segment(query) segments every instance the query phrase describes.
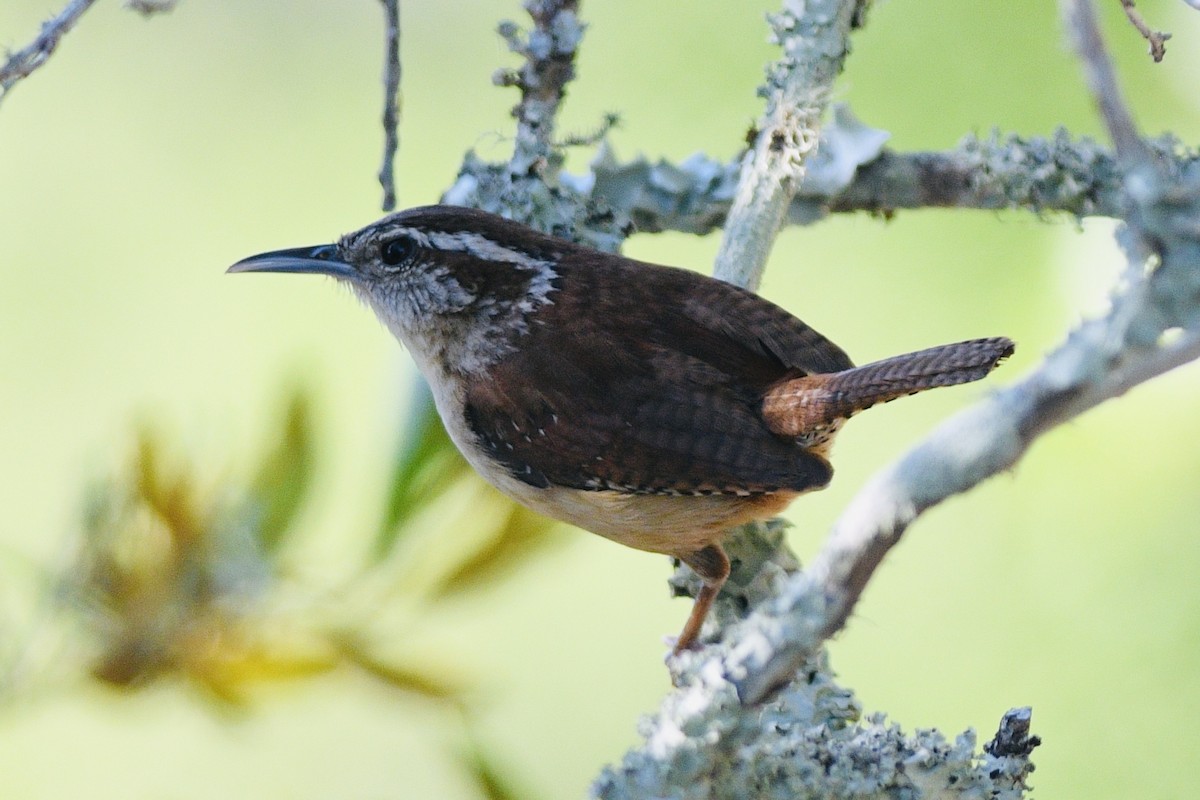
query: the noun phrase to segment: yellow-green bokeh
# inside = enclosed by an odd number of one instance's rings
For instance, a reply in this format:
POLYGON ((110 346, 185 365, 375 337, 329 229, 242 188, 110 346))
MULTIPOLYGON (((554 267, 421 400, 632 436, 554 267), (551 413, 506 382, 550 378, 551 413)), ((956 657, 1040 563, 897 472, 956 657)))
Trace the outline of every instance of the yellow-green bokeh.
MULTIPOLYGON (((325 241, 378 215, 381 13, 373 1, 182 2, 174 13, 146 21, 110 2, 97 3, 48 64, 0 104, 0 572, 6 604, 34 585, 24 564, 55 565, 74 527, 85 483, 120 461, 136 423, 151 419, 215 475, 232 473, 269 432, 289 380, 316 386, 320 467, 296 568, 318 575, 350 569, 375 521, 412 366, 366 311, 329 281, 222 274, 225 266, 250 252, 325 241)), ((885 710, 905 725, 989 730, 1010 705, 1033 705, 1035 731, 1045 738, 1033 782, 1041 796, 1174 797, 1191 790, 1192 715, 1200 692, 1200 543, 1199 372, 1188 366, 1046 437, 1014 472, 928 514, 884 565, 848 629, 832 647, 835 667, 872 710, 885 710)), ((448 752, 460 738, 454 720, 427 706, 338 675, 266 690, 247 716, 227 720, 193 694, 170 686, 122 696, 77 683, 0 710, 0 796, 28 798, 471 797, 448 752)), ((418 646, 459 662, 483 687, 483 737, 523 784, 544 797, 581 796, 592 774, 637 741, 635 723, 668 688, 661 637, 676 630, 687 608, 666 598, 666 561, 572 532, 567 545, 532 564, 494 597, 457 603, 424 628, 418 646)), ((1009 381, 1031 367, 1082 315, 1098 312, 1119 263, 1107 227, 1010 213, 906 212, 888 224, 861 215, 783 234, 763 291, 866 360, 957 338, 1007 333, 1021 349, 993 381, 1009 381)), ((1052 3, 878 2, 836 92, 866 123, 892 131, 898 149, 947 149, 968 132, 1100 132, 1052 3)), ((621 156, 731 156, 760 108, 753 91, 771 54, 761 16, 775 3, 606 1, 582 4, 590 26, 563 118, 564 131, 589 131, 609 109, 626 120, 612 138, 621 156)), ((521 19, 515 0, 404 3, 404 101, 399 183, 401 204, 432 203, 452 179, 465 148, 503 158, 515 94, 490 86, 491 72, 514 61, 492 29, 500 18, 521 19)), ((1138 7, 1155 26, 1175 32, 1165 63, 1155 66, 1113 3, 1104 20, 1136 116, 1149 133, 1170 129, 1194 143, 1199 125, 1200 15, 1177 2, 1147 0, 1138 7)), ((793 508, 795 546, 810 554, 842 506, 867 477, 944 416, 987 390, 975 385, 892 405, 856 420, 838 442, 835 485, 793 508)), ((717 240, 672 236, 634 238, 630 254, 706 270, 717 240)), ((0 3, 0 43, 20 47, 58 5, 41 0, 0 3)))

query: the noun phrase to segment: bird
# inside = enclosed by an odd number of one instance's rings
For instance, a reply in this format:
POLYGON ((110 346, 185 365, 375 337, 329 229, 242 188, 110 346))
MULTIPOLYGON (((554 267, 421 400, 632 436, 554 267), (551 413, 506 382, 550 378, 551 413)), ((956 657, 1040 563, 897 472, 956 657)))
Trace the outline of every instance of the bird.
POLYGON ((432 204, 396 212, 327 244, 266 252, 238 261, 226 271, 302 273, 328 275, 349 286, 409 352, 431 389, 439 416, 455 446, 482 477, 510 498, 542 514, 639 550, 666 554, 691 567, 703 582, 674 648, 676 653, 696 646, 706 617, 731 568, 721 540, 736 526, 776 516, 801 494, 826 487, 831 480, 830 447, 846 419, 871 406, 928 389, 980 380, 1015 350, 1010 338, 992 337, 942 345, 856 367, 841 348, 780 306, 735 285, 685 269, 643 262, 571 242, 486 211, 432 204))

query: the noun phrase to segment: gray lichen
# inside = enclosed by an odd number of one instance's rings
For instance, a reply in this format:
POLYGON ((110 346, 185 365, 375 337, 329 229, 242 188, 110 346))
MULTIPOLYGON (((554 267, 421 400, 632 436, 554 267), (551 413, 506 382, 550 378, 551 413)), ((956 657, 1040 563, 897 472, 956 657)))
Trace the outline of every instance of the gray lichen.
POLYGON ((908 734, 881 714, 863 715, 858 699, 835 681, 823 653, 806 663, 795 681, 769 703, 753 711, 740 706, 735 688, 714 668, 694 673, 664 702, 657 715, 644 719, 639 727, 646 744, 628 753, 620 765, 606 768, 594 783, 591 795, 602 800, 681 800, 761 798, 905 799, 940 798, 1018 800, 1028 788, 1026 779, 1034 767, 1028 756, 1039 741, 1028 735, 1029 709, 1010 710, 1000 727, 1020 732, 1005 738, 1005 746, 976 751, 976 734, 970 729, 949 741, 937 729, 921 729, 908 734))
MULTIPOLYGON (((734 568, 705 631, 717 640, 701 652, 682 654, 669 662, 676 686, 655 715, 644 718, 638 727, 645 744, 629 752, 620 765, 606 768, 592 787, 592 795, 600 800, 786 798, 967 798, 1013 800, 1022 797, 1033 765, 1028 757, 1040 740, 1029 735, 1030 709, 1014 709, 1004 716, 996 737, 977 752, 975 732, 968 730, 949 741, 937 730, 923 728, 908 734, 881 714, 865 714, 854 693, 838 684, 823 650, 808 658, 770 702, 748 707, 728 669, 732 653, 770 637, 757 637, 747 625, 730 628, 751 609, 778 596, 782 584, 799 569, 784 541, 784 523, 774 521, 740 528, 725 542, 734 568)), ((693 594, 699 582, 687 567, 680 567, 671 584, 677 591, 693 594)))
MULTIPOLYGON (((844 107, 836 107, 788 210, 788 224, 812 224, 834 213, 868 212, 889 215, 898 210, 937 207, 1028 210, 1040 214, 1062 211, 1078 219, 1091 216, 1119 217, 1123 214, 1121 174, 1110 150, 1085 137, 1075 139, 1061 129, 1048 138, 993 134, 983 138, 968 136, 954 149, 941 152, 898 153, 883 147, 888 133, 859 123, 844 107)), ((540 227, 614 252, 632 232, 677 231, 704 235, 722 227, 734 198, 740 159, 721 161, 698 153, 677 163, 640 157, 623 162, 607 144, 600 145, 586 175, 559 173, 553 182, 514 178, 508 164, 489 163, 468 152, 454 186, 444 195, 443 201, 513 214, 540 227)), ((1147 143, 1160 167, 1177 175, 1200 171, 1200 158, 1167 136, 1147 143)))

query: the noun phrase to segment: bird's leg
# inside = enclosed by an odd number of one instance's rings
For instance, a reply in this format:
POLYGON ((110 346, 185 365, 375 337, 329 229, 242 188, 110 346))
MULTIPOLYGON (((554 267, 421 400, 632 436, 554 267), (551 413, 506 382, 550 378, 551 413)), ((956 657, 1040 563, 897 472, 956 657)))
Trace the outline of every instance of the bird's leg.
POLYGON ((691 612, 673 649, 676 654, 692 647, 695 643, 714 600, 730 574, 730 561, 720 545, 714 543, 681 558, 703 581, 702 587, 697 595, 691 612))

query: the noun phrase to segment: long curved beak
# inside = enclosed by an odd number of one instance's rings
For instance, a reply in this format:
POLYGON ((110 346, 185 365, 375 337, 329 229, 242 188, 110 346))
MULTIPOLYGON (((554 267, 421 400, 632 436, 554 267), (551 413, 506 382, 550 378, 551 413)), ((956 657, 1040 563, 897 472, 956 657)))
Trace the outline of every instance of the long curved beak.
POLYGON ((332 244, 325 244, 316 246, 287 249, 258 254, 239 261, 227 269, 227 273, 256 272, 277 272, 322 274, 340 278, 358 278, 358 271, 353 265, 341 259, 338 247, 332 244))

